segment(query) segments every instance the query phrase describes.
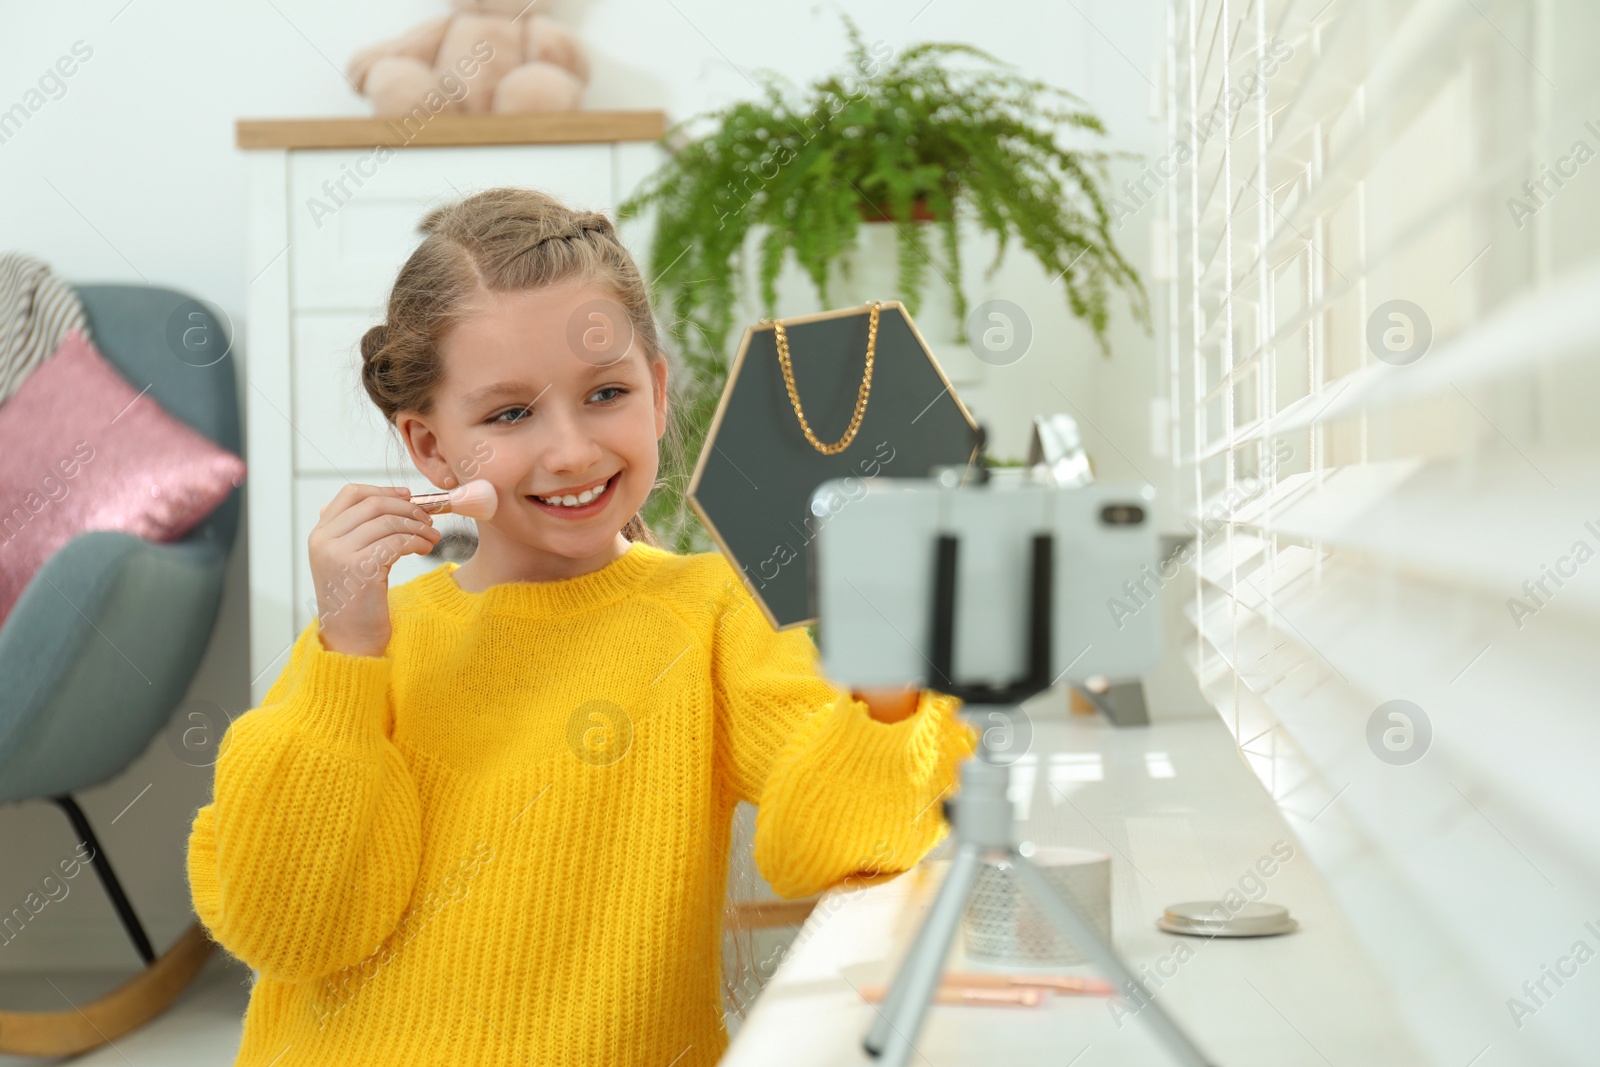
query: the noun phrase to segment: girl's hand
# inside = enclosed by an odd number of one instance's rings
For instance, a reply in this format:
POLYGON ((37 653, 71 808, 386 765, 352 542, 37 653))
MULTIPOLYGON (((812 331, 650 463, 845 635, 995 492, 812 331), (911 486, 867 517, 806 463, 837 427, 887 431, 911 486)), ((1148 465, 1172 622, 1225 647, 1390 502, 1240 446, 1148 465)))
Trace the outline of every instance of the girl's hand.
POLYGON ((919 703, 920 689, 901 689, 851 690, 852 697, 867 703, 871 717, 879 722, 894 723, 906 718, 916 712, 919 703))
POLYGON ((314 586, 317 593, 320 633, 325 648, 348 655, 383 657, 392 634, 388 603, 388 574, 393 563, 406 553, 428 553, 443 535, 432 524, 430 514, 410 502, 410 492, 403 487, 384 487, 352 483, 342 487, 332 501, 320 510, 321 518, 308 537, 308 550, 314 586))

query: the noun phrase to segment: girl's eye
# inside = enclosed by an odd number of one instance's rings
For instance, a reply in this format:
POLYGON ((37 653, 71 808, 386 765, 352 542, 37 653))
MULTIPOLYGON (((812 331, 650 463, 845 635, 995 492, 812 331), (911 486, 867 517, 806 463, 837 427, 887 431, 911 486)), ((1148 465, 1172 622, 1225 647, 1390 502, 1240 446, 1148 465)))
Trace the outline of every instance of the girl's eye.
POLYGON ((507 409, 486 421, 496 424, 512 425, 523 420, 520 416, 525 416, 529 413, 529 408, 525 407, 507 409), (516 415, 520 417, 508 420, 503 417, 507 415, 516 415))
MULTIPOLYGON (((531 412, 529 407, 508 408, 485 421, 492 424, 509 425, 514 425, 521 422, 531 412), (518 417, 506 419, 509 414, 518 417)), ((597 402, 601 405, 608 405, 616 403, 629 391, 625 388, 612 386, 598 389, 590 396, 597 396, 607 393, 618 394, 607 399, 597 402)))

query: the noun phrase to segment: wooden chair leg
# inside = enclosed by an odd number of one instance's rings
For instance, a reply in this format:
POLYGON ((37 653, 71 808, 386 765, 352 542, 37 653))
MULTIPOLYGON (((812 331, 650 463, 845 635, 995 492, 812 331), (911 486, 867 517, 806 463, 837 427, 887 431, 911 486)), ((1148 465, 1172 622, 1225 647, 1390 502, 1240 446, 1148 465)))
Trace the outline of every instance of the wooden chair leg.
POLYGON ((157 960, 120 987, 93 1002, 58 1012, 20 1013, 0 1011, 0 1053, 41 1057, 74 1055, 101 1046, 144 1024, 166 1009, 192 981, 210 955, 214 944, 197 921, 157 960))
POLYGON ((91 862, 125 929, 145 963, 145 969, 117 989, 91 1003, 56 1012, 20 1013, 0 1011, 0 1053, 41 1057, 74 1055, 101 1046, 136 1028, 162 1012, 186 988, 209 957, 214 944, 197 921, 158 959, 89 821, 69 794, 50 798, 63 809, 81 839, 93 848, 91 862))

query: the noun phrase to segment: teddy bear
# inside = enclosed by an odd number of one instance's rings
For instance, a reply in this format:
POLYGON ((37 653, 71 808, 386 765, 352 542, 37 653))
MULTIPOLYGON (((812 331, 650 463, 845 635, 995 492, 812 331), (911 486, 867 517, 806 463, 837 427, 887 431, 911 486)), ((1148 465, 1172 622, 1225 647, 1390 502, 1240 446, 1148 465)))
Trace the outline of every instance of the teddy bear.
POLYGON ((548 16, 525 13, 533 5, 525 0, 450 0, 455 13, 417 25, 397 37, 363 49, 352 57, 347 72, 353 85, 372 101, 376 115, 405 115, 422 108, 430 113, 513 113, 575 110, 590 75, 589 60, 570 31, 548 16))

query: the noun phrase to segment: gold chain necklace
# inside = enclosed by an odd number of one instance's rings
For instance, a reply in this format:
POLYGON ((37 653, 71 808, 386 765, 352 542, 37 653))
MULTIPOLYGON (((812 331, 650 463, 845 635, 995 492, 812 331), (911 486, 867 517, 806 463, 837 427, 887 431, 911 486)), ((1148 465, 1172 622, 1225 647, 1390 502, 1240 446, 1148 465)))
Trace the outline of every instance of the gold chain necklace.
POLYGON ((830 445, 823 444, 814 434, 803 413, 793 374, 786 333, 783 324, 777 320, 765 320, 773 323, 777 348, 787 391, 805 437, 816 450, 826 455, 832 455, 844 451, 852 442, 858 430, 867 405, 874 363, 876 334, 878 329, 880 300, 871 303, 868 341, 865 360, 865 373, 859 389, 857 403, 848 429, 838 441, 830 445))

